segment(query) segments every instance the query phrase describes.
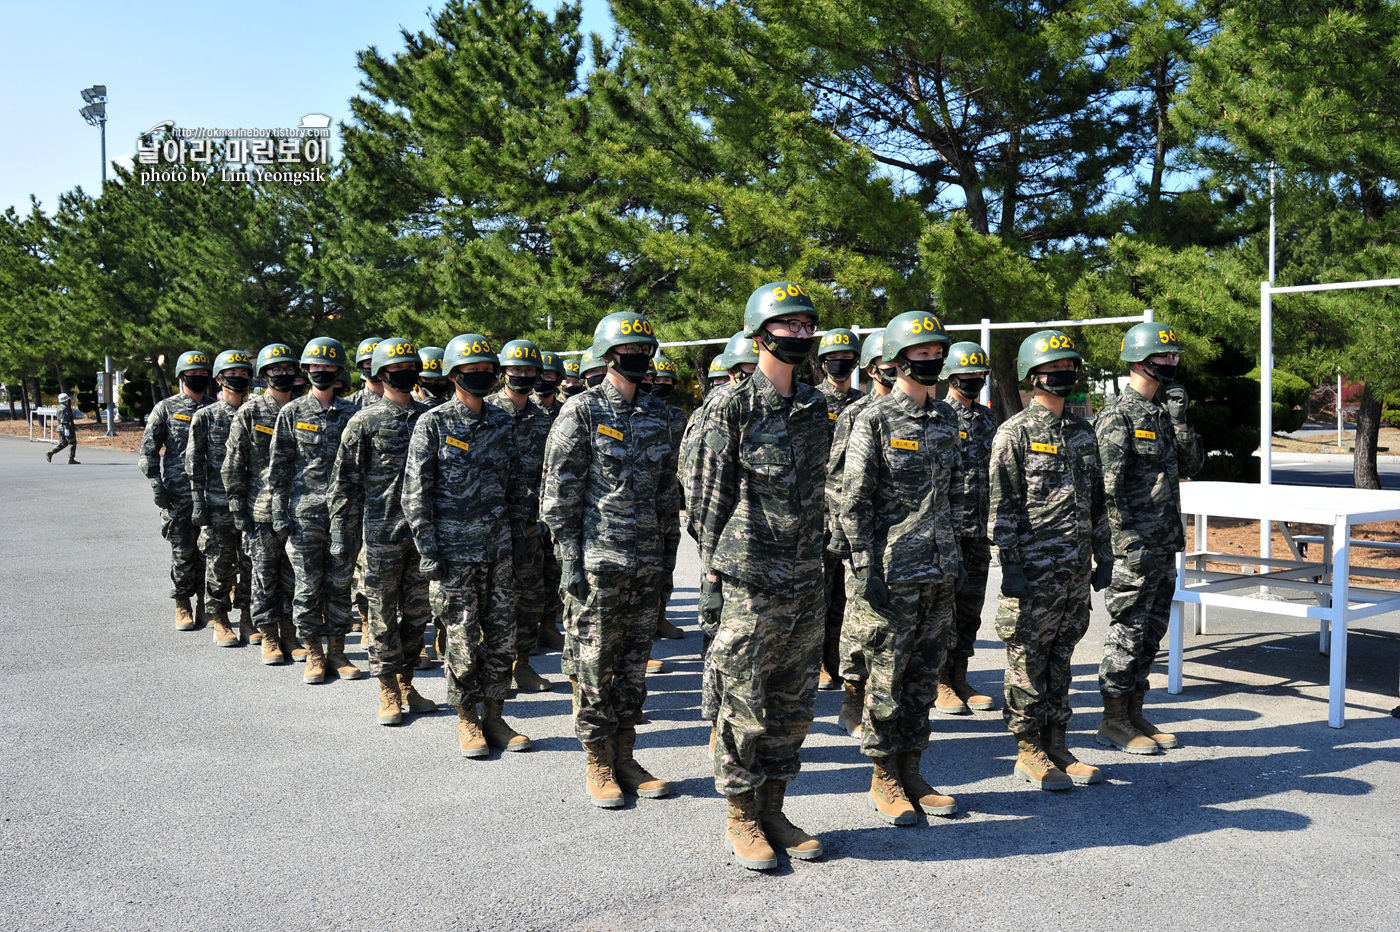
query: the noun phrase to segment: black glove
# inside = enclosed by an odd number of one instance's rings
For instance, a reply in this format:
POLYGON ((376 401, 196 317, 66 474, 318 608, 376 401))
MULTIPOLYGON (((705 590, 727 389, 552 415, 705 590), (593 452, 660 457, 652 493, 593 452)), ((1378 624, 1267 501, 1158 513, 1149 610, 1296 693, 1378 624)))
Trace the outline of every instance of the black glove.
POLYGON ((168 510, 170 507, 170 502, 166 491, 163 484, 159 478, 153 478, 151 481, 154 502, 157 507, 163 510, 168 510))
POLYGON ((1114 564, 1113 557, 1097 560, 1091 579, 1091 585, 1095 591, 1104 590, 1110 583, 1114 564))
POLYGON ((831 553, 841 557, 846 557, 850 555, 851 551, 849 542, 840 526, 832 528, 831 537, 826 549, 831 553))
POLYGON ((953 592, 958 593, 962 591, 968 582, 968 575, 965 564, 960 562, 958 569, 958 573, 953 592))
POLYGON ((209 523, 209 519, 206 512, 205 503, 201 500, 197 500, 192 503, 191 520, 192 524, 197 527, 206 527, 209 523))
POLYGON ((512 562, 518 565, 525 563, 528 557, 528 547, 527 540, 523 534, 512 537, 512 562))
POLYGON ((343 560, 351 555, 351 542, 345 538, 344 534, 340 532, 332 532, 330 538, 329 551, 332 556, 338 559, 343 560))
POLYGON ((881 574, 873 572, 869 566, 855 571, 857 594, 875 608, 883 608, 889 603, 889 590, 881 574))
POLYGON ((708 575, 702 575, 698 605, 698 610, 701 616, 707 616, 717 623, 724 603, 722 587, 722 581, 718 580, 712 581, 708 579, 708 575))
POLYGON ((1019 599, 1028 597, 1031 592, 1031 588, 1020 564, 1002 564, 1002 573, 1001 594, 1006 597, 1019 599))
POLYGON ((1128 550, 1125 556, 1125 564, 1139 574, 1145 574, 1156 568, 1157 562, 1152 553, 1144 547, 1138 546, 1137 548, 1128 550))
POLYGON ((1189 398, 1186 388, 1179 384, 1172 384, 1165 389, 1165 406, 1174 425, 1181 426, 1186 424, 1186 414, 1189 404, 1189 398))
POLYGON ((429 580, 443 582, 446 577, 446 566, 439 562, 436 554, 430 555, 420 555, 420 572, 423 577, 429 580))
POLYGON ((581 561, 574 559, 567 559, 560 562, 561 570, 561 588, 576 599, 583 600, 586 596, 586 581, 581 561))
POLYGON ((234 527, 241 533, 249 533, 253 531, 253 522, 246 512, 230 510, 234 527))

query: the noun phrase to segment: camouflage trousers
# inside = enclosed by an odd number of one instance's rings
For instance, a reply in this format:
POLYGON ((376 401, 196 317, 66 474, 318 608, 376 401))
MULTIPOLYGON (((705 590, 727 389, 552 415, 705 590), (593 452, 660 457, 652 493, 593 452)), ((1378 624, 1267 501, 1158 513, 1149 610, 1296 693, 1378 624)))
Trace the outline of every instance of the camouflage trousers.
POLYGON ((793 595, 766 590, 727 576, 722 577, 725 598, 718 631, 706 661, 712 668, 718 704, 713 758, 716 790, 727 797, 755 789, 767 780, 792 780, 800 770, 800 749, 813 720, 824 631, 824 591, 818 582, 793 595))
POLYGON ((259 626, 278 623, 293 618, 294 575, 286 545, 286 536, 277 532, 270 523, 257 522, 246 536, 251 566, 250 612, 253 623, 259 626))
POLYGON ((209 524, 200 531, 198 543, 204 556, 206 604, 212 610, 228 612, 232 608, 249 608, 249 590, 252 572, 250 559, 244 549, 242 535, 234 525, 230 514, 216 512, 210 515, 209 524))
POLYGON ((347 559, 335 557, 330 553, 329 521, 325 518, 310 518, 297 516, 293 531, 288 535, 286 549, 294 574, 293 608, 292 617, 299 637, 304 639, 347 634, 350 626, 350 581, 354 564, 347 559))
POLYGON ((823 654, 823 665, 828 675, 834 679, 841 677, 841 661, 840 642, 847 602, 846 595, 846 564, 844 558, 824 549, 823 554, 823 569, 826 603, 823 654))
POLYGON ((565 627, 572 651, 576 681, 575 735, 584 742, 607 739, 621 729, 636 728, 647 693, 645 673, 656 625, 659 575, 656 571, 585 573, 586 593, 581 600, 570 594, 565 597, 565 627))
POLYGON ((420 557, 413 539, 390 542, 366 542, 361 550, 366 566, 365 580, 368 605, 368 653, 371 675, 405 674, 414 672, 424 641, 424 632, 431 615, 428 597, 428 582, 419 571, 420 557))
POLYGON ((543 537, 537 533, 526 533, 526 553, 524 559, 513 563, 515 586, 516 652, 532 653, 538 643, 539 623, 548 601, 545 590, 543 537))
POLYGON ((990 562, 990 541, 984 536, 960 538, 963 565, 968 576, 965 585, 954 597, 954 611, 952 629, 949 634, 946 667, 957 661, 964 661, 973 656, 977 632, 980 626, 988 582, 990 562))
POLYGON ((49 451, 48 456, 51 459, 65 449, 69 449, 69 462, 75 461, 76 455, 77 441, 76 434, 70 435, 60 435, 58 444, 49 451))
POLYGON ((447 575, 440 587, 442 610, 441 618, 446 627, 447 653, 444 666, 448 702, 455 707, 478 703, 484 699, 506 699, 516 646, 515 583, 511 560, 507 557, 495 561, 471 563, 447 562, 447 575))
POLYGON ((854 634, 859 624, 858 610, 862 602, 856 591, 854 573, 846 572, 843 589, 844 605, 842 627, 838 646, 839 670, 842 679, 854 683, 862 683, 868 679, 868 667, 862 643, 854 634))
POLYGON ((861 751, 868 756, 882 758, 928 747, 929 713, 935 701, 953 616, 955 580, 943 578, 928 582, 890 583, 888 605, 878 609, 857 597, 842 635, 858 643, 868 669, 862 725, 861 751))
POLYGON ((999 598, 996 626, 997 634, 1006 644, 1005 698, 1004 719, 1013 735, 1035 731, 1050 725, 1069 725, 1072 715, 1069 700, 1073 651, 1088 629, 1090 618, 1090 573, 1087 565, 1074 572, 1051 571, 1029 579, 1032 595, 1023 599, 999 598))
POLYGON ((1099 672, 1099 687, 1103 694, 1120 699, 1147 689, 1150 669, 1168 628, 1170 609, 1176 583, 1175 554, 1154 554, 1158 565, 1146 575, 1134 570, 1120 560, 1115 562, 1110 585, 1105 592, 1105 603, 1111 618, 1099 672))
POLYGON ((204 560, 199 548, 200 529, 192 523, 192 501, 177 502, 172 500, 172 507, 162 512, 161 535, 170 543, 172 554, 170 577, 172 581, 170 597, 174 599, 193 599, 204 586, 204 560))
POLYGON ((554 552, 552 541, 548 536, 542 538, 541 544, 544 556, 543 577, 543 587, 544 608, 541 616, 553 624, 562 618, 562 600, 559 593, 562 577, 562 569, 554 552))
POLYGON ((354 565, 351 583, 351 596, 354 607, 361 614, 362 618, 368 618, 368 599, 369 595, 366 583, 367 566, 366 547, 361 546, 354 565))
POLYGON ((674 574, 681 534, 678 520, 674 525, 663 532, 662 570, 657 577, 657 624, 667 618, 669 603, 674 589, 674 574))

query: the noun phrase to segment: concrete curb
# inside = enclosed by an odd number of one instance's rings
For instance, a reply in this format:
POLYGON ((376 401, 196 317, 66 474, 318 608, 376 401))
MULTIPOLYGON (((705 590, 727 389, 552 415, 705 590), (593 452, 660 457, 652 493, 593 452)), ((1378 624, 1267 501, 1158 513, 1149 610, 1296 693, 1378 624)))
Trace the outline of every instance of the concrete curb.
MULTIPOLYGON (((1301 463, 1343 463, 1352 464, 1354 460, 1353 454, 1323 454, 1292 452, 1273 452, 1271 459, 1274 464, 1301 463)), ((1394 455, 1378 454, 1376 458, 1378 464, 1400 464, 1400 456, 1394 455)), ((1259 456, 1259 451, 1255 450, 1253 456, 1259 456)))

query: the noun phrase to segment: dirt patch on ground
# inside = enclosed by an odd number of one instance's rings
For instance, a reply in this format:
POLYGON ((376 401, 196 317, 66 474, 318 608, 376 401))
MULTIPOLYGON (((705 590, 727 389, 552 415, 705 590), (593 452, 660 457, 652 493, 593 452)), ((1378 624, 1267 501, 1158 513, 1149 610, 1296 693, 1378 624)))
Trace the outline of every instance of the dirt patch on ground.
MULTIPOLYGON (((1336 444, 1336 432, 1329 432, 1325 435, 1302 438, 1292 438, 1275 435, 1272 439, 1272 446, 1275 451, 1318 453, 1347 455, 1352 452, 1355 441, 1355 429, 1349 429, 1342 432, 1343 444, 1340 449, 1336 444)), ((1400 429, 1383 427, 1379 432, 1378 447, 1387 449, 1379 451, 1384 455, 1400 455, 1400 429)), ((1310 428, 1317 425, 1309 424, 1310 428)))
MULTIPOLYGON (((75 423, 79 451, 88 446, 132 452, 139 452, 144 427, 131 421, 116 424, 117 437, 107 438, 105 424, 83 419, 75 423)), ((22 419, 0 419, 0 434, 24 437, 30 437, 29 425, 22 419)), ((42 444, 34 443, 36 451, 50 449, 52 444, 42 444)), ((36 421, 35 437, 38 437, 38 422, 36 421)), ((67 450, 59 456, 67 456, 67 450)))
MULTIPOLYGON (((1260 552, 1259 522, 1242 519, 1213 517, 1207 523, 1207 549, 1214 553, 1258 557, 1260 552)), ((1400 552, 1353 546, 1350 562, 1353 567, 1371 567, 1400 571, 1400 552)), ((1400 522, 1383 522, 1353 528, 1353 540, 1400 542, 1400 522)), ((1400 580, 1354 577, 1353 583, 1376 588, 1400 589, 1400 580)), ((1272 554, 1274 558, 1287 558, 1290 553, 1285 537, 1276 527, 1272 535, 1272 554)), ((1322 525, 1289 524, 1292 535, 1322 535, 1324 529, 1322 525)), ((1209 568, 1227 572, 1239 572, 1239 563, 1210 560, 1209 568)), ((1310 544, 1304 555, 1305 559, 1321 559, 1321 544, 1310 544)), ((1194 545, 1194 521, 1188 518, 1187 545, 1189 551, 1194 545)))

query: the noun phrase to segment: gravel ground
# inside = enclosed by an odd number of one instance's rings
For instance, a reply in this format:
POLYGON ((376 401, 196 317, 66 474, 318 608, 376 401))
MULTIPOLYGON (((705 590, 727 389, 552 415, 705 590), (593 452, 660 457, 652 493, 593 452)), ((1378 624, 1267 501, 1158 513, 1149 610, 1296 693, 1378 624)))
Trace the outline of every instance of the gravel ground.
MULTIPOLYGON (((566 691, 514 698, 506 714, 536 742, 533 752, 466 761, 455 750, 455 717, 446 711, 393 729, 376 726, 374 681, 303 686, 299 667, 264 668, 253 649, 215 649, 210 632, 177 633, 167 592, 168 551, 133 454, 87 448, 81 468, 44 464, 41 445, 0 437, 0 470, 10 494, 1 551, 0 635, 13 664, 1 679, 0 929, 704 929, 1105 928, 1149 925, 1156 929, 1394 928, 1392 898, 1397 876, 1400 721, 1391 716, 1400 666, 1400 622, 1388 615, 1353 631, 1347 728, 1326 727, 1326 665, 1313 628, 1283 620, 1213 611, 1210 636, 1189 640, 1186 692, 1166 695, 1164 660, 1148 705, 1185 746, 1157 757, 1131 757, 1097 747, 1096 665, 1106 620, 1096 596, 1093 626, 1075 657, 1073 746, 1108 776, 1104 784, 1050 795, 1010 777, 1014 748, 997 712, 935 720, 925 775, 958 798, 963 815, 901 829, 885 826, 863 804, 870 767, 834 722, 841 695, 823 692, 788 808, 796 823, 821 834, 828 855, 759 875, 731 866, 722 855, 723 804, 715 794, 699 712, 694 550, 684 549, 672 611, 688 637, 656 645, 671 672, 653 678, 638 754, 652 770, 676 782, 675 795, 602 812, 585 803, 582 754, 572 735, 566 691)), ((998 696, 1003 661, 988 609, 971 679, 998 696)), ((440 669, 419 676, 426 696, 445 696, 440 669)), ((545 655, 535 668, 560 683, 557 653, 545 655)))

